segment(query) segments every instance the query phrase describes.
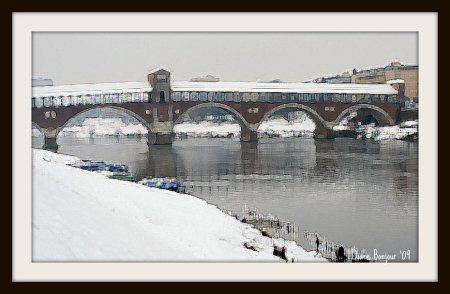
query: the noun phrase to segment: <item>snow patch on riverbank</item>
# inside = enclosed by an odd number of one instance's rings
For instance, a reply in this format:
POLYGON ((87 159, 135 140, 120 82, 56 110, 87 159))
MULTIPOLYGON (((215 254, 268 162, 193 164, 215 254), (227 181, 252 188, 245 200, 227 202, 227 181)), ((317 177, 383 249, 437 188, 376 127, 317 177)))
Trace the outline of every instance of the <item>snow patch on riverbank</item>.
POLYGON ((392 126, 378 127, 373 124, 366 125, 362 126, 362 125, 354 127, 349 125, 349 121, 358 114, 355 112, 351 112, 348 116, 341 120, 339 124, 333 127, 333 131, 355 130, 359 137, 363 137, 369 139, 374 139, 375 141, 390 140, 401 140, 406 138, 410 136, 418 135, 418 127, 419 125, 418 120, 408 121, 403 122, 398 125, 392 126))
MULTIPOLYGON (((305 136, 312 137, 315 129, 315 125, 313 121, 307 117, 303 117, 290 121, 279 117, 278 117, 262 122, 258 130, 259 133, 264 136, 275 137, 282 137, 305 136)), ((179 135, 183 135, 191 137, 239 137, 242 128, 237 123, 227 122, 220 123, 220 122, 203 121, 198 123, 192 122, 187 122, 174 126, 174 132, 179 135)))
MULTIPOLYGON (((74 136, 80 138, 87 138, 93 136, 124 136, 147 135, 147 130, 143 125, 127 123, 118 118, 87 118, 81 126, 73 126, 65 127, 59 134, 63 136, 74 136)), ((312 120, 305 116, 301 116, 293 120, 289 121, 281 117, 275 117, 261 123, 258 130, 261 136, 276 137, 297 137, 301 136, 312 137, 314 134, 315 124, 312 120)), ((174 132, 178 135, 192 137, 239 137, 241 130, 239 124, 231 122, 219 122, 203 121, 198 123, 194 122, 185 122, 174 127, 174 132)), ((412 135, 418 134, 418 120, 413 121, 406 121, 397 126, 381 127, 375 127, 374 125, 360 126, 356 127, 356 132, 362 137, 379 141, 382 140, 400 140, 412 135)), ((357 114, 352 112, 348 117, 344 118, 338 125, 332 128, 336 131, 341 131, 353 129, 348 125, 348 121, 357 114)), ((41 132, 36 128, 32 128, 32 136, 37 137, 42 136, 41 132)))
POLYGON ((92 136, 117 136, 140 135, 146 135, 148 132, 144 126, 140 124, 135 124, 127 123, 123 122, 120 118, 86 118, 83 122, 81 126, 69 126, 64 128, 60 133, 60 135, 65 136, 74 136, 80 138, 86 138, 92 136))
POLYGON ((198 123, 192 122, 183 122, 185 123, 175 125, 174 132, 179 135, 183 135, 191 137, 239 137, 241 130, 239 124, 231 122, 227 122, 217 123, 209 121, 202 121, 198 123))
POLYGON ((275 261, 284 261, 272 254, 274 246, 285 246, 287 250, 286 255, 292 261, 326 261, 312 252, 307 252, 293 242, 263 237, 259 231, 246 224, 242 223, 202 200, 192 196, 163 190, 149 188, 135 183, 110 179, 103 175, 82 170, 65 165, 74 162, 79 158, 34 149, 33 154, 33 261, 275 261), (250 244, 256 251, 243 247, 245 243, 250 244))
POLYGON ((303 136, 312 137, 314 134, 315 124, 312 120, 307 117, 300 117, 300 118, 290 121, 283 118, 275 118, 267 120, 262 122, 258 130, 262 135, 266 135, 270 137, 276 136, 283 137, 294 137, 303 136))
MULTIPOLYGON (((64 128, 59 134, 63 136, 74 136, 80 138, 86 138, 94 136, 118 136, 145 135, 149 132, 143 125, 126 123, 118 118, 86 118, 81 126, 69 126, 64 128)), ((177 135, 192 137, 240 137, 241 128, 239 124, 234 122, 222 122, 202 121, 200 122, 186 122, 175 125, 174 130, 177 135)), ((291 121, 277 117, 261 123, 258 132, 264 135, 272 137, 274 136, 281 137, 304 136, 312 137, 314 132, 315 126, 314 122, 306 117, 301 117, 291 121)), ((38 129, 33 129, 33 136, 37 136, 41 135, 38 129)))
POLYGON ((360 128, 358 131, 360 133, 366 138, 373 139, 377 141, 388 140, 400 140, 412 135, 418 134, 418 128, 415 126, 419 125, 414 122, 406 122, 406 124, 393 126, 383 127, 376 127, 373 125, 368 125, 360 128), (412 125, 414 127, 405 127, 408 125, 412 125))

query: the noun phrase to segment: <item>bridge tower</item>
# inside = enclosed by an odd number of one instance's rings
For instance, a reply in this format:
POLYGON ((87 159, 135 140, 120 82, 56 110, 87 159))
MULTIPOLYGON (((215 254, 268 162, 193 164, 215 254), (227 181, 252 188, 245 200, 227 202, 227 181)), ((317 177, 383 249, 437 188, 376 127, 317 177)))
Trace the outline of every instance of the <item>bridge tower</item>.
POLYGON ((152 116, 153 120, 151 124, 151 129, 148 134, 148 145, 165 145, 172 144, 174 138, 173 127, 173 115, 172 111, 173 107, 173 103, 171 97, 171 76, 170 71, 164 68, 156 68, 149 72, 147 77, 149 82, 153 89, 151 94, 152 98, 151 100, 152 108, 152 116))

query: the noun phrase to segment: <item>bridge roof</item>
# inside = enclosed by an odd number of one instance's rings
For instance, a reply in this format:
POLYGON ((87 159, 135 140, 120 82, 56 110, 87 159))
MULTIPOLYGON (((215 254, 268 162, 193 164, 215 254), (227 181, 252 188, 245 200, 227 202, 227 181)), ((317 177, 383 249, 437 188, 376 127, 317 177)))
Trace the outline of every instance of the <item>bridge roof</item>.
MULTIPOLYGON (((358 94, 397 94, 397 91, 390 84, 356 84, 304 83, 278 83, 256 82, 201 82, 179 81, 172 81, 172 91, 196 91, 219 92, 261 92, 296 93, 335 93, 358 94)), ((146 82, 121 82, 117 83, 107 83, 85 84, 33 87, 33 97, 44 97, 55 96, 107 94, 118 93, 143 92, 148 92, 152 91, 152 87, 146 82)))
POLYGON ((172 82, 172 89, 175 91, 201 91, 222 92, 226 91, 239 92, 265 92, 298 93, 336 93, 359 94, 397 94, 397 91, 391 85, 385 84, 357 84, 343 83, 339 84, 321 83, 278 83, 256 82, 190 82, 186 81, 178 82, 172 82))
POLYGON ((79 95, 87 95, 104 94, 121 93, 148 92, 152 91, 152 87, 146 82, 120 82, 116 83, 103 83, 81 84, 50 86, 33 87, 32 94, 33 97, 65 96, 72 95, 76 96, 79 95))

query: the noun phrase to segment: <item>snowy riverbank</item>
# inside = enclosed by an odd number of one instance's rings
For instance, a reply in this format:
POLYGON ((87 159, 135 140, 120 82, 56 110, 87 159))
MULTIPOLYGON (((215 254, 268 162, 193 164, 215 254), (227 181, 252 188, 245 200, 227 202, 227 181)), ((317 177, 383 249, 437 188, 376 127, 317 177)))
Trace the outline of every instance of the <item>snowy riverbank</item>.
MULTIPOLYGON (((143 136, 147 135, 147 130, 143 125, 139 124, 125 123, 119 118, 88 118, 79 126, 73 126, 65 127, 60 133, 61 136, 72 136, 80 138, 84 138, 100 136, 143 136)), ((261 123, 258 130, 260 136, 271 137, 314 137, 315 123, 306 116, 301 116, 293 120, 289 121, 281 117, 276 117, 268 120, 261 123)), ((220 122, 202 121, 200 122, 186 122, 175 125, 174 132, 181 137, 233 137, 238 138, 241 130, 239 124, 232 122, 220 122)), ((356 131, 360 138, 373 139, 377 141, 384 140, 401 140, 418 134, 418 120, 414 121, 408 121, 396 126, 378 127, 371 125, 356 127, 356 131)), ((348 125, 348 121, 349 117, 333 128, 336 131, 343 131, 351 129, 348 125)), ((33 129, 31 134, 35 137, 41 135, 39 130, 33 129)))
POLYGON ((380 127, 376 127, 372 125, 368 125, 363 127, 359 130, 359 133, 366 138, 373 139, 377 141, 386 140, 401 140, 411 136, 418 136, 418 128, 419 124, 417 120, 415 121, 407 121, 395 126, 380 127))
POLYGON ((267 120, 262 122, 258 130, 259 133, 264 136, 275 137, 313 137, 315 128, 315 124, 312 120, 305 116, 298 118, 294 120, 289 121, 285 119, 280 117, 267 120))
POLYGON ((307 252, 293 242, 263 237, 259 231, 224 213, 214 206, 193 196, 146 187, 135 183, 110 179, 103 175, 71 167, 65 164, 76 162, 77 158, 41 150, 33 150, 33 261, 265 261, 282 262, 283 260, 273 255, 274 246, 287 248, 286 256, 289 260, 300 261, 326 261, 315 256, 315 252, 307 252))
POLYGON ((81 126, 72 126, 66 127, 61 131, 60 135, 65 136, 73 136, 81 138, 87 138, 91 136, 118 136, 141 135, 146 135, 148 132, 146 128, 141 124, 137 124, 127 123, 123 122, 120 118, 86 118, 83 122, 81 126))
POLYGON ((239 137, 241 129, 238 123, 232 122, 225 122, 219 123, 208 121, 202 121, 198 123, 194 122, 183 122, 185 123, 175 125, 174 132, 178 135, 192 137, 239 137))

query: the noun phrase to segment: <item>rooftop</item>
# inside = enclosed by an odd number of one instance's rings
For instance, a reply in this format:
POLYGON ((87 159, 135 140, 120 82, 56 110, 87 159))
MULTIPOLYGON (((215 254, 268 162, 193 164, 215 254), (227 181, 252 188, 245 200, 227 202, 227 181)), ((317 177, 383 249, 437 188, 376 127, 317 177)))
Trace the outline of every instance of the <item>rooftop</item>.
POLYGON ((32 93, 33 97, 63 96, 75 95, 93 95, 98 94, 139 92, 152 91, 152 87, 146 82, 119 82, 113 83, 99 83, 79 84, 63 85, 51 86, 33 87, 32 93))
MULTIPOLYGON (((266 92, 289 93, 336 93, 359 94, 397 94, 396 90, 388 84, 349 84, 311 83, 281 83, 259 82, 201 82, 179 81, 173 81, 171 85, 173 91, 192 91, 223 92, 266 92)), ((146 82, 119 82, 117 83, 79 84, 71 85, 63 85, 53 86, 33 87, 33 97, 40 97, 78 95, 86 95, 139 92, 148 92, 152 91, 152 87, 146 82)))

